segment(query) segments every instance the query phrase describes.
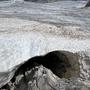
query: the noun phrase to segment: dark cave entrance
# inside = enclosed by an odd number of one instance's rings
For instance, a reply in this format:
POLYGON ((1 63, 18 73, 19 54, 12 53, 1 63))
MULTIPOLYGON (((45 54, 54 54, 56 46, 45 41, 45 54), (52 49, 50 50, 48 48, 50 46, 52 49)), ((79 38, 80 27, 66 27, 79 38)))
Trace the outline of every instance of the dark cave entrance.
MULTIPOLYGON (((21 80, 29 81, 30 78, 32 80, 35 73, 36 67, 37 65, 37 67, 42 65, 44 67, 50 70, 57 76, 60 78, 65 78, 67 79, 73 77, 79 77, 80 72, 79 63, 79 55, 76 53, 74 53, 66 51, 51 51, 53 52, 48 52, 47 54, 40 56, 36 56, 29 59, 22 64, 16 67, 18 67, 18 68, 14 74, 14 75, 11 79, 10 81, 12 84, 16 82, 17 81, 16 78, 17 77, 21 75, 22 76, 23 74, 23 76, 20 80, 21 83, 23 81, 21 80), (31 73, 25 74, 26 73, 29 71, 32 70, 31 73), (27 77, 28 76, 30 77, 27 77)), ((10 87, 8 83, 1 88, 8 88, 10 87)))
POLYGON ((44 55, 40 56, 36 56, 31 58, 23 64, 20 68, 20 70, 24 70, 24 72, 27 68, 30 69, 36 66, 42 65, 47 68, 51 70, 54 74, 61 78, 67 78, 74 77, 78 77, 79 75, 80 70, 79 65, 79 55, 78 54, 66 51, 54 51, 50 52, 44 55))
POLYGON ((54 51, 50 52, 43 56, 44 59, 43 59, 41 63, 42 63, 42 65, 46 67, 47 68, 48 68, 55 74, 59 77, 62 78, 63 78, 78 77, 80 72, 79 61, 79 55, 76 53, 74 53, 66 51, 54 51))

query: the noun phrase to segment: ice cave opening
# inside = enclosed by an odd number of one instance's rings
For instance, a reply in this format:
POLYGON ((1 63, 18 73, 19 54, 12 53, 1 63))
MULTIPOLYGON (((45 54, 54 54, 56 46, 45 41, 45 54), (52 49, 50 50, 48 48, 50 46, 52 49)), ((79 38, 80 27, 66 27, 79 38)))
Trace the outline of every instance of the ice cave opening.
POLYGON ((32 81, 34 76, 37 75, 39 77, 38 75, 46 74, 48 77, 47 72, 48 74, 48 69, 52 75, 51 74, 49 78, 51 78, 53 74, 59 77, 59 78, 63 78, 68 79, 74 77, 74 78, 77 77, 75 78, 79 77, 80 72, 79 59, 79 55, 77 53, 73 53, 68 51, 61 51, 55 50, 57 51, 52 51, 40 56, 35 56, 29 59, 23 63, 19 65, 18 65, 14 68, 18 67, 18 68, 10 79, 10 80, 8 83, 4 84, 5 85, 1 88, 7 88, 8 84, 9 82, 12 83, 12 84, 18 82, 18 79, 19 81, 19 83, 23 81, 21 80, 29 81, 31 80, 32 81), (44 70, 43 66, 44 68, 45 66, 45 72, 44 70), (38 74, 34 74, 37 72, 38 72, 38 74), (20 81, 19 79, 17 78, 20 78, 20 81))
POLYGON ((53 52, 49 52, 44 55, 40 56, 36 56, 29 59, 23 64, 22 64, 16 72, 16 76, 17 75, 21 73, 26 72, 26 71, 31 69, 32 68, 36 66, 42 65, 46 68, 51 70, 55 75, 61 78, 67 78, 74 77, 78 77, 80 73, 79 61, 79 57, 78 54, 66 51, 51 51, 53 52))
MULTIPOLYGON (((74 53, 67 51, 54 51, 50 52, 44 55, 42 61, 41 59, 39 63, 41 64, 52 71, 54 74, 61 78, 67 78, 74 77, 78 77, 80 73, 80 69, 79 60, 80 56, 76 53, 74 53)), ((37 61, 39 61, 38 59, 37 61)))

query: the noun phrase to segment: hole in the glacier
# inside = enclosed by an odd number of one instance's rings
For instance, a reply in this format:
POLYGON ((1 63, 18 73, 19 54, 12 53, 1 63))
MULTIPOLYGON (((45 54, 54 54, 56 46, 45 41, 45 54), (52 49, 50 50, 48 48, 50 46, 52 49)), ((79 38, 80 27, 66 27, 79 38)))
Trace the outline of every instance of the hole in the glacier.
POLYGON ((21 73, 24 74, 25 77, 25 71, 29 70, 34 67, 37 66, 42 65, 47 68, 51 70, 54 74, 61 78, 66 78, 75 77, 79 76, 79 68, 78 55, 74 53, 66 51, 54 51, 50 52, 42 56, 36 56, 32 58, 31 58, 28 60, 23 64, 19 67, 15 74, 15 76, 21 73))
MULTIPOLYGON (((55 75, 61 78, 62 78, 78 77, 79 75, 80 70, 79 67, 79 63, 78 61, 79 57, 77 53, 74 53, 66 51, 54 51, 50 52, 42 56, 36 56, 31 58, 24 63, 18 66, 20 67, 16 70, 15 74, 11 80, 12 84, 13 83, 16 81, 16 77, 20 75, 21 74, 22 76, 23 74, 26 79, 25 72, 31 69, 36 66, 42 65, 47 68, 51 70, 55 75)), ((3 87, 5 88, 9 85, 7 84, 4 86, 3 87)))
POLYGON ((78 62, 79 57, 78 54, 66 51, 54 51, 50 52, 43 56, 43 59, 39 60, 41 61, 37 60, 37 63, 41 64, 52 71, 54 74, 61 78, 66 78, 75 77, 79 76, 79 70, 80 72, 79 65, 79 60, 78 62))

